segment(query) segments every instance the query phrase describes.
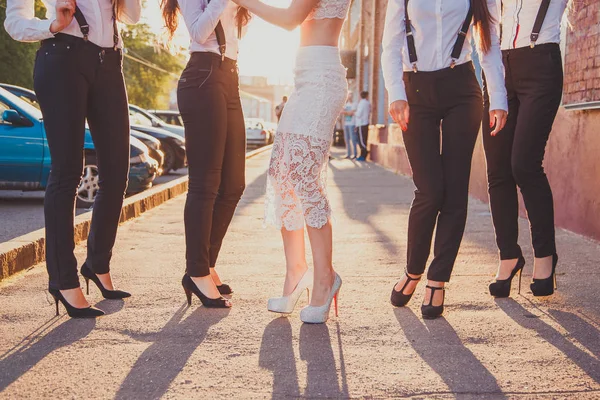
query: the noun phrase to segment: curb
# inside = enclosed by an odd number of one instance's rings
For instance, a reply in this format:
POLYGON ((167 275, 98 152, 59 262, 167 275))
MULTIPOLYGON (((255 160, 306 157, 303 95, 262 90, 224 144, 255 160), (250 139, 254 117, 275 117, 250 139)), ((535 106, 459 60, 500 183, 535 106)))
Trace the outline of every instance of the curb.
MULTIPOLYGON (((16 273, 27 269, 45 260, 45 229, 43 228, 0 244, 0 282, 16 273)), ((138 217, 147 211, 156 207, 186 192, 188 188, 188 177, 184 176, 156 187, 151 188, 145 191, 125 199, 121 212, 120 224, 138 217)), ((88 212, 75 218, 75 244, 79 243, 88 237, 92 213, 88 212)), ((246 160, 271 149, 272 144, 246 153, 246 160)))

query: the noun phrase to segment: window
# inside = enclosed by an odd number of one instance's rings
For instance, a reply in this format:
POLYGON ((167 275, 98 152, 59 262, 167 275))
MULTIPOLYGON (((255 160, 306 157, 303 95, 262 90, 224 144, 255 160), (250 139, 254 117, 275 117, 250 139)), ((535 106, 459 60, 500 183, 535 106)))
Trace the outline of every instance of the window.
POLYGON ((140 126, 153 127, 153 124, 151 119, 141 113, 131 109, 129 111, 131 125, 136 125, 140 126))

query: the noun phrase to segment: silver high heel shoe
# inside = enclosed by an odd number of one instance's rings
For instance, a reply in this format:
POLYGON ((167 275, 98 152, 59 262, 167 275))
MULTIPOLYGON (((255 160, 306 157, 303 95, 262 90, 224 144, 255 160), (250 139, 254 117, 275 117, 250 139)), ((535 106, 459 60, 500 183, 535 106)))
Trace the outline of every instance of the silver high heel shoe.
POLYGON ((313 274, 311 270, 307 270, 302 278, 299 282, 294 290, 290 295, 274 298, 270 298, 268 301, 268 310, 272 312, 284 314, 291 314, 293 311, 302 293, 306 290, 309 299, 310 293, 310 288, 313 282, 313 274))
POLYGON ((308 306, 301 310, 300 317, 302 322, 315 324, 327 322, 329 316, 332 300, 334 304, 336 318, 338 315, 338 297, 342 282, 341 278, 336 272, 334 283, 331 289, 330 295, 326 303, 321 306, 308 306))

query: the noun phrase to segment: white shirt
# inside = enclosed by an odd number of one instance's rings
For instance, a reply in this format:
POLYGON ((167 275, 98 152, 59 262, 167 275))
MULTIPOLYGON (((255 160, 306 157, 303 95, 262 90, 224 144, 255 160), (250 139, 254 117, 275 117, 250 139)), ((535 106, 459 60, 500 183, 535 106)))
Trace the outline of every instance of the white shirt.
MULTIPOLYGON (((503 0, 502 19, 502 49, 504 50, 525 47, 530 45, 530 36, 532 32, 534 23, 540 7, 541 0, 503 0)), ((568 0, 555 0, 551 1, 539 34, 536 44, 551 43, 560 43, 561 29, 561 22, 563 14, 567 6, 568 0)))
POLYGON ((232 59, 236 60, 238 56, 238 28, 235 19, 238 5, 228 0, 213 0, 208 3, 207 0, 178 0, 181 12, 191 38, 190 52, 212 52, 220 55, 219 47, 214 30, 220 19, 224 30, 226 42, 226 57, 232 59))
MULTIPOLYGON (((344 125, 353 126, 357 125, 356 124, 355 119, 355 114, 351 114, 353 115, 344 115, 344 125)), ((351 101, 350 101, 345 104, 343 111, 348 112, 355 112, 356 108, 355 104, 351 101)))
POLYGON ((371 107, 370 102, 366 99, 361 99, 357 105, 357 109, 355 115, 355 122, 358 127, 362 126, 369 125, 369 119, 371 111, 371 107))
MULTIPOLYGON (((450 67, 452 61, 451 54, 459 32, 467 15, 470 2, 469 0, 430 0, 420 1, 409 1, 409 14, 418 59, 417 66, 419 71, 435 71, 450 67)), ((409 58, 405 30, 405 0, 389 0, 383 37, 382 69, 390 103, 399 100, 407 100, 402 71, 412 71, 412 65, 409 58)), ((492 24, 491 35, 491 48, 486 55, 478 48, 482 67, 486 76, 490 98, 490 110, 508 110, 504 78, 504 70, 499 40, 499 24, 492 24)), ((461 54, 456 64, 462 64, 471 61, 473 28, 470 27, 461 54)), ((500 0, 486 0, 493 21, 499 21, 500 0)))
MULTIPOLYGON (((42 0, 46 9, 46 19, 39 19, 35 17, 34 0, 8 0, 7 4, 6 17, 4 24, 6 30, 13 39, 24 42, 34 42, 55 37, 50 31, 50 25, 56 19, 55 10, 57 0, 42 0)), ((77 0, 77 4, 89 24, 89 41, 101 47, 113 47, 114 43, 113 34, 113 12, 111 0, 77 0)), ((134 24, 139 21, 141 14, 141 0, 125 0, 120 19, 123 23, 134 24)), ((67 34, 78 37, 83 37, 78 23, 74 17, 72 23, 60 33, 67 34)), ((122 40, 119 38, 119 47, 122 47, 122 40)))

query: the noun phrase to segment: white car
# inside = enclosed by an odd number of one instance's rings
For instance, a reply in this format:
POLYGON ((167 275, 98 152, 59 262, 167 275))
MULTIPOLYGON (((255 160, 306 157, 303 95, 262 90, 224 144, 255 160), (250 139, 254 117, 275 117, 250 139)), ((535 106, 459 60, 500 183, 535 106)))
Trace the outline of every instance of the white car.
POLYGON ((258 147, 267 145, 273 143, 274 136, 271 130, 267 127, 267 123, 263 119, 257 118, 247 118, 245 121, 246 128, 246 132, 247 144, 250 146, 256 146, 258 147))

